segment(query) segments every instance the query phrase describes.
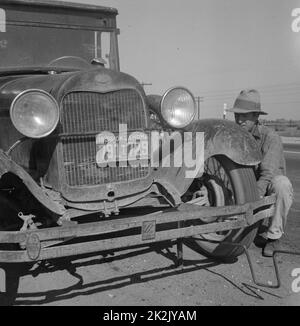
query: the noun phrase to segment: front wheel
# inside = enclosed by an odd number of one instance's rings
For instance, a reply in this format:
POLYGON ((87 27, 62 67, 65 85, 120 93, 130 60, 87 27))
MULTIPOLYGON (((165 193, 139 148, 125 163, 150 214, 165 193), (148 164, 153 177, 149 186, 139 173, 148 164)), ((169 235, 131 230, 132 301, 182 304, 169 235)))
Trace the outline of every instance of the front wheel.
MULTIPOLYGON (((205 164, 205 172, 202 178, 198 182, 205 191, 207 198, 205 206, 210 206, 215 207, 220 206, 239 205, 255 201, 259 199, 255 176, 252 168, 238 165, 224 156, 215 156, 207 160, 205 164)), ((235 258, 243 253, 243 249, 239 247, 224 244, 224 242, 228 242, 242 245, 248 248, 254 240, 257 233, 260 222, 249 227, 217 233, 201 235, 196 238, 192 238, 192 243, 194 248, 202 253, 206 256, 215 258, 224 259, 235 258), (207 240, 218 241, 219 243, 208 242, 202 240, 207 240)))
MULTIPOLYGON (((0 292, 0 306, 4 306, 13 305, 17 295, 19 284, 20 279, 24 266, 21 264, 4 264, 0 265, 0 269, 2 269, 2 273, 0 273, 0 283, 1 287, 0 289, 4 288, 4 292, 0 292)), ((15 231, 20 230, 22 224, 20 224, 20 219, 16 216, 20 210, 17 209, 17 203, 13 201, 12 196, 7 193, 6 195, 4 191, 0 191, 0 231, 15 231)), ((9 251, 19 250, 19 245, 15 244, 0 244, 0 250, 9 251)))

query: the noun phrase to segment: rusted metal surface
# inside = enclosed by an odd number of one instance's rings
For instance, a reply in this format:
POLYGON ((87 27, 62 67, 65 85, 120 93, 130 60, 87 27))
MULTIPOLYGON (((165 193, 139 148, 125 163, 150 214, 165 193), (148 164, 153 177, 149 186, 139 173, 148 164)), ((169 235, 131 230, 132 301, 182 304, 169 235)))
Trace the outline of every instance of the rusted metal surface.
POLYGON ((189 207, 189 209, 182 211, 175 210, 130 218, 126 218, 81 225, 73 225, 66 227, 60 227, 23 232, 0 232, 0 243, 15 243, 24 242, 30 244, 26 251, 0 251, 0 262, 4 263, 7 262, 28 262, 33 261, 32 257, 37 257, 33 260, 43 260, 78 255, 88 253, 123 248, 168 240, 186 238, 201 234, 213 233, 228 230, 243 228, 256 223, 260 220, 273 216, 274 210, 274 204, 276 200, 275 196, 271 196, 257 202, 239 206, 209 208, 189 207), (92 236, 108 235, 105 238, 93 240, 92 237, 89 242, 82 242, 50 248, 46 248, 40 249, 43 241, 75 238, 79 239, 84 236, 92 236), (223 222, 216 222, 204 224, 194 224, 190 222, 202 221, 204 223, 211 220, 212 217, 222 217, 223 222), (114 237, 113 233, 126 230, 135 230, 141 230, 131 235, 122 234, 114 237), (159 225, 166 225, 169 224, 171 228, 159 230, 159 225), (262 207, 264 209, 254 214, 252 213, 262 207), (185 225, 184 221, 189 222, 185 225))

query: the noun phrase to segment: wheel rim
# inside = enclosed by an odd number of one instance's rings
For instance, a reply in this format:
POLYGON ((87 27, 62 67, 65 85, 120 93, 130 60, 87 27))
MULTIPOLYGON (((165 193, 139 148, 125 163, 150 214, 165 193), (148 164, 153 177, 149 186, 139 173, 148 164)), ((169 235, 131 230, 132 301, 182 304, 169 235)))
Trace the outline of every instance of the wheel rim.
MULTIPOLYGON (((223 167, 221 163, 214 158, 211 158, 206 161, 205 166, 205 185, 208 190, 208 206, 213 207, 221 207, 230 205, 234 205, 236 201, 235 201, 233 188, 232 183, 230 177, 223 167)), ((228 237, 232 230, 220 232, 207 234, 202 234, 201 237, 206 240, 223 241, 228 237)), ((218 221, 220 222, 225 219, 221 217, 218 221)))

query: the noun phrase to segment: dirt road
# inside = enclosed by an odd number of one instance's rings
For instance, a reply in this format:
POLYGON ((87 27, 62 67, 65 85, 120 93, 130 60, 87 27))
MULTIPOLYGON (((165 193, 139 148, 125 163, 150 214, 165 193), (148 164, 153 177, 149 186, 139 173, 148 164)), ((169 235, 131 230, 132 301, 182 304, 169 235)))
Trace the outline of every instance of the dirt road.
MULTIPOLYGON (((50 267, 37 277, 26 275, 22 277, 16 305, 90 305, 113 306, 125 305, 134 306, 140 305, 151 306, 155 305, 162 306, 235 305, 300 305, 300 295, 292 292, 292 282, 296 279, 291 276, 293 270, 300 267, 300 257, 286 256, 280 256, 278 260, 282 282, 282 286, 280 290, 262 288, 254 285, 245 256, 240 257, 238 261, 225 264, 209 260, 187 247, 184 248, 184 267, 176 269, 174 265, 176 246, 169 249, 158 248, 154 249, 146 248, 135 251, 120 252, 114 257, 101 258, 101 256, 83 260, 77 261, 71 265, 63 263, 59 265, 50 267)), ((253 245, 250 250, 257 274, 258 280, 274 285, 276 283, 271 259, 263 258, 260 249, 253 245)), ((289 248, 293 249, 287 239, 285 242, 289 248)))

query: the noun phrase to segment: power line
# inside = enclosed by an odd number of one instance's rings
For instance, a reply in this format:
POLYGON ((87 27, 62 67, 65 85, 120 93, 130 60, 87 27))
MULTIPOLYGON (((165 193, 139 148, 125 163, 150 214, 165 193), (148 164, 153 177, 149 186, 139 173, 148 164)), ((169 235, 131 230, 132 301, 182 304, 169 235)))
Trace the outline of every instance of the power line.
MULTIPOLYGON (((293 83, 282 84, 264 85, 253 87, 256 89, 261 90, 259 91, 263 90, 267 91, 269 89, 284 88, 299 87, 300 89, 300 82, 291 82, 293 83)), ((228 93, 232 94, 233 93, 235 94, 241 91, 241 88, 234 88, 236 89, 217 90, 212 90, 204 91, 200 92, 204 95, 210 96, 208 95, 211 93, 215 93, 219 94, 228 93)))
MULTIPOLYGON (((300 92, 300 83, 298 87, 297 85, 297 88, 294 87, 296 86, 279 89, 272 89, 270 88, 265 90, 259 89, 259 90, 263 97, 272 97, 272 98, 280 96, 295 96, 299 94, 300 92)), ((233 99, 237 97, 237 93, 233 92, 227 92, 213 93, 205 95, 203 94, 206 94, 202 92, 202 95, 206 97, 204 98, 209 101, 216 100, 233 99)))
MULTIPOLYGON (((299 97, 300 93, 300 89, 298 90, 291 90, 287 91, 283 90, 279 92, 280 91, 273 91, 273 93, 267 93, 261 92, 262 94, 262 102, 268 102, 277 98, 280 97, 280 99, 287 97, 297 100, 299 97)), ((218 102, 231 101, 233 102, 236 98, 236 94, 227 95, 223 95, 219 94, 220 95, 209 96, 205 96, 205 101, 208 102, 218 102)))
POLYGON ((147 83, 141 82, 142 87, 145 88, 145 86, 151 86, 154 84, 150 83, 147 83))
MULTIPOLYGON (((289 89, 275 90, 261 91, 260 89, 260 93, 265 96, 282 96, 286 94, 288 95, 299 94, 300 92, 300 85, 299 88, 295 89, 289 89)), ((219 94, 209 95, 205 95, 206 100, 207 99, 211 99, 221 97, 227 97, 227 98, 231 97, 235 97, 238 95, 235 93, 221 93, 219 94)))

